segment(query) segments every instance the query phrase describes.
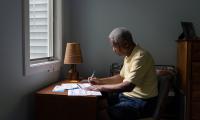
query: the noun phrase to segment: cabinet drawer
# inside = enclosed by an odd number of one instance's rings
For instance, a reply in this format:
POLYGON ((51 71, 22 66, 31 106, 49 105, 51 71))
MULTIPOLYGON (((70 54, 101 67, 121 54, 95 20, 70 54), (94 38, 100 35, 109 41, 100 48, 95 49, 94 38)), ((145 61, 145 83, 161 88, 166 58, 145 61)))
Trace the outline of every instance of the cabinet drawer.
POLYGON ((192 100, 191 103, 191 114, 192 120, 199 120, 200 116, 199 111, 200 107, 200 103, 198 99, 198 101, 196 100, 192 100))
POLYGON ((197 100, 199 100, 200 102, 200 90, 193 90, 192 89, 191 94, 192 99, 197 100))
POLYGON ((192 61, 199 61, 200 59, 200 46, 199 48, 200 44, 199 42, 194 42, 191 47, 191 55, 192 59, 191 57, 192 61))
POLYGON ((191 72, 191 80, 190 78, 191 84, 191 91, 190 92, 192 96, 192 98, 196 98, 194 99, 198 98, 199 100, 200 96, 200 63, 198 62, 194 62, 192 63, 191 72))
MULTIPOLYGON (((200 62, 192 62, 191 71, 191 81, 192 83, 190 84, 194 85, 195 85, 195 84, 199 86, 200 84, 200 62)), ((200 90, 200 87, 199 88, 200 90)))
POLYGON ((194 85, 196 82, 198 84, 200 81, 200 62, 192 62, 191 71, 191 79, 194 85))

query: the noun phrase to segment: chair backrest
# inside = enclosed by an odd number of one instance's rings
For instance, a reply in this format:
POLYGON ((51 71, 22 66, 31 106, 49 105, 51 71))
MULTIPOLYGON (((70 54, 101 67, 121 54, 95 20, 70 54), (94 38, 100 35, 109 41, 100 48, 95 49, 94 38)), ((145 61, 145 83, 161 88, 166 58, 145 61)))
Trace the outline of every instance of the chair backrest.
POLYGON ((110 76, 112 76, 116 74, 119 74, 122 67, 122 64, 116 63, 112 63, 110 66, 110 76))
POLYGON ((161 71, 157 71, 158 79, 158 100, 156 109, 153 116, 154 120, 159 120, 160 118, 160 114, 161 116, 162 111, 165 107, 166 100, 169 92, 169 90, 172 84, 173 75, 169 71, 163 70, 161 71))

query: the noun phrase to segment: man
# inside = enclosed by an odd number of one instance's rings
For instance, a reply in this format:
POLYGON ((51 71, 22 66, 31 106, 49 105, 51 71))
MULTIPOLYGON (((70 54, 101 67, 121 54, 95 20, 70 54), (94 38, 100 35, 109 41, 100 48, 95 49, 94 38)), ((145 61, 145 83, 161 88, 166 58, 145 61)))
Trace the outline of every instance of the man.
POLYGON ((158 94, 157 87, 157 81, 156 74, 155 70, 153 66, 154 65, 154 61, 150 53, 145 50, 135 43, 129 30, 125 28, 121 27, 115 29, 110 33, 109 38, 111 44, 114 52, 120 56, 124 56, 124 61, 123 66, 119 74, 111 77, 101 78, 87 78, 91 81, 92 86, 86 89, 97 91, 106 92, 113 92, 120 93, 116 96, 108 99, 109 106, 107 110, 110 119, 115 120, 135 120, 138 118, 148 116, 152 114, 156 106, 157 94, 158 94))

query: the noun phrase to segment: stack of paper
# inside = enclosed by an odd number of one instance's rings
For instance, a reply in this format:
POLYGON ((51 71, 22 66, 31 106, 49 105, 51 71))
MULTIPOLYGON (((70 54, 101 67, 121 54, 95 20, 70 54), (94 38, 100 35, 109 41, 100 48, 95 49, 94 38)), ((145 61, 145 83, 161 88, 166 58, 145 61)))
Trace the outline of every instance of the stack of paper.
POLYGON ((68 90, 68 95, 71 96, 86 96, 90 95, 101 96, 101 92, 97 91, 89 91, 84 89, 88 87, 92 85, 88 83, 83 83, 79 84, 75 83, 64 83, 66 84, 56 85, 52 91, 55 92, 64 92, 64 90, 68 90))
POLYGON ((80 84, 76 84, 80 87, 78 88, 82 88, 83 89, 88 87, 92 85, 88 83, 82 83, 80 84))
POLYGON ((55 92, 64 92, 65 88, 67 90, 73 89, 75 89, 80 88, 76 85, 78 84, 73 83, 68 83, 66 84, 56 85, 52 91, 55 92))
POLYGON ((90 95, 101 96, 101 93, 98 91, 89 91, 82 89, 75 89, 73 90, 68 90, 68 95, 71 96, 89 96, 90 95))

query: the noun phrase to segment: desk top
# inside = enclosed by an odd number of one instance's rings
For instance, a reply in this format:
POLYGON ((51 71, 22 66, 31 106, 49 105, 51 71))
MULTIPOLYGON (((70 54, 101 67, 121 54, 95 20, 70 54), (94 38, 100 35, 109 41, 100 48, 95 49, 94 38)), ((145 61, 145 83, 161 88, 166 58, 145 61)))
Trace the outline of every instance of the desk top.
MULTIPOLYGON (((60 96, 64 95, 62 96, 68 96, 68 93, 66 89, 64 92, 54 92, 52 91, 53 89, 56 85, 60 85, 64 83, 79 83, 79 81, 75 80, 63 80, 61 81, 60 81, 51 85, 48 86, 42 89, 35 93, 39 95, 43 94, 44 96, 44 94, 47 95, 62 95, 60 96)), ((98 97, 94 95, 89 95, 91 96, 80 96, 83 97, 98 97)), ((73 95, 72 97, 74 97, 73 95)))

